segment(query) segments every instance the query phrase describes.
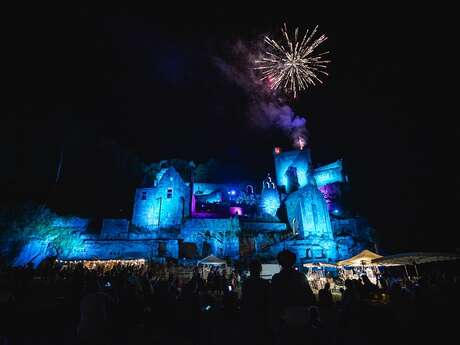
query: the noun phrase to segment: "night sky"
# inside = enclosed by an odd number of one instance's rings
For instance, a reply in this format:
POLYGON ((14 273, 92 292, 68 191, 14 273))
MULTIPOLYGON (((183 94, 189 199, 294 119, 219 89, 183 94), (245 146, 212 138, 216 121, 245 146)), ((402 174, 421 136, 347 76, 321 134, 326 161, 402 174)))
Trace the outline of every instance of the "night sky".
POLYGON ((187 159, 202 162, 214 158, 238 167, 234 178, 249 178, 259 182, 272 168, 272 147, 277 144, 289 150, 290 140, 277 129, 263 130, 252 125, 247 117, 248 97, 240 87, 227 78, 216 65, 216 59, 231 59, 230 49, 238 39, 248 43, 264 33, 276 32, 285 20, 292 26, 312 27, 318 23, 329 38, 325 45, 332 61, 325 84, 302 93, 298 99, 289 103, 297 114, 306 116, 313 161, 323 164, 343 157, 356 212, 368 218, 378 231, 383 248, 389 252, 405 250, 455 250, 458 244, 450 240, 456 229, 449 224, 458 199, 458 174, 455 169, 457 128, 453 124, 453 112, 440 110, 449 84, 442 66, 450 63, 442 48, 447 38, 441 28, 420 18, 408 21, 405 16, 375 18, 371 16, 357 16, 352 20, 324 20, 324 16, 255 12, 238 15, 225 9, 194 15, 161 12, 157 9, 142 11, 123 10, 102 12, 88 9, 36 10, 14 9, 6 21, 6 38, 1 42, 4 61, 1 139, 2 167, 1 171, 2 203, 29 200, 48 202, 53 194, 53 208, 62 213, 95 216, 129 215, 134 189, 140 182, 130 168, 110 161, 114 150, 146 163, 172 158, 187 159), (53 186, 61 146, 65 148, 61 185, 53 186))

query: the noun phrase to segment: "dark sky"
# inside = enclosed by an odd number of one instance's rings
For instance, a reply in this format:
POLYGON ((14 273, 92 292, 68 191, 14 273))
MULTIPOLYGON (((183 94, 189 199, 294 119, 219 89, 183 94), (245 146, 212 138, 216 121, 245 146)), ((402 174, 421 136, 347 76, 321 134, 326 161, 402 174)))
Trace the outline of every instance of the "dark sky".
POLYGON ((288 148, 289 140, 276 130, 260 130, 250 125, 246 115, 248 99, 243 90, 227 79, 215 65, 214 58, 228 58, 230 46, 237 40, 249 41, 264 33, 277 31, 283 22, 308 27, 318 24, 330 39, 326 43, 332 61, 325 84, 302 93, 298 99, 289 103, 297 114, 306 116, 314 162, 327 163, 343 157, 350 180, 356 212, 367 217, 380 233, 384 247, 390 251, 421 249, 455 249, 456 244, 449 240, 454 231, 450 224, 450 215, 458 200, 458 174, 454 169, 458 128, 453 125, 453 113, 440 110, 450 79, 442 70, 452 62, 442 47, 448 40, 443 29, 422 17, 361 15, 324 21, 324 16, 257 11, 236 15, 237 11, 215 9, 209 13, 192 14, 160 11, 156 9, 142 11, 120 10, 94 11, 90 9, 12 9, 6 21, 6 39, 2 41, 4 97, 2 104, 2 156, 5 163, 2 171, 3 201, 21 199, 46 200, 55 173, 60 143, 67 144, 63 175, 68 187, 63 193, 78 213, 92 213, 84 207, 98 204, 98 210, 108 211, 99 205, 111 198, 110 208, 129 208, 130 199, 118 200, 121 196, 132 195, 133 182, 125 184, 99 169, 100 157, 95 154, 107 142, 114 143, 146 163, 171 158, 179 158, 200 161, 214 158, 242 166, 241 176, 259 179, 272 169, 271 150, 276 143, 288 148))

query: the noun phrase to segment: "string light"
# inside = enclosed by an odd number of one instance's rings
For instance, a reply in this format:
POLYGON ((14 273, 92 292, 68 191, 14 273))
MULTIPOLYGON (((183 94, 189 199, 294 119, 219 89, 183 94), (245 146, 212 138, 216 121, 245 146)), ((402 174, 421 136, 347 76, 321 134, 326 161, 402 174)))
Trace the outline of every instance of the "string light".
POLYGON ((124 265, 130 265, 141 266, 145 264, 146 260, 142 258, 138 259, 127 259, 113 260, 115 259, 102 260, 98 259, 94 260, 55 260, 62 263, 71 264, 84 263, 82 264, 86 267, 98 265, 113 265, 117 264, 124 265))

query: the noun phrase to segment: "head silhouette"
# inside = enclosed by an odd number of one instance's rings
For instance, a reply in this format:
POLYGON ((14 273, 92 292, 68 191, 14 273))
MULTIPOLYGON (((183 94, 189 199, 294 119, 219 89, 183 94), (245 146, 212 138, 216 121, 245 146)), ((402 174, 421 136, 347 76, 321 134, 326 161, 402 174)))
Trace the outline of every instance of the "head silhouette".
POLYGON ((371 282, 369 278, 368 279, 367 275, 363 275, 365 274, 361 275, 362 282, 365 284, 371 284, 371 282))
POLYGON ((296 255, 290 251, 288 250, 284 250, 277 254, 277 259, 279 263, 282 267, 283 269, 292 268, 294 265, 296 261, 296 255))
POLYGON ((99 284, 96 277, 91 277, 86 281, 85 288, 85 292, 88 294, 96 293, 99 292, 99 284))
POLYGON ((260 262, 261 261, 256 260, 252 260, 249 266, 250 275, 253 276, 259 276, 262 270, 262 266, 260 262))
POLYGON ((352 280, 348 279, 346 279, 345 282, 345 286, 346 288, 351 290, 352 288, 353 290, 354 285, 352 280))

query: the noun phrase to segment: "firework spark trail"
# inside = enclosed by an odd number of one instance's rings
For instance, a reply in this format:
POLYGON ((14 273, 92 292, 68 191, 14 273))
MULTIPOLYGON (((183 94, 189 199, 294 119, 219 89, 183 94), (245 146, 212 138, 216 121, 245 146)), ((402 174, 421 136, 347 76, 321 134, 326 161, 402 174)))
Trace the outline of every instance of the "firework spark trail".
POLYGON ((292 94, 295 99, 298 93, 310 86, 314 86, 316 82, 322 83, 318 74, 329 75, 325 70, 327 64, 331 61, 323 59, 327 52, 315 54, 315 49, 328 39, 324 33, 318 39, 313 39, 317 31, 318 27, 317 25, 310 34, 308 29, 303 37, 299 42, 299 28, 295 29, 293 40, 289 35, 286 23, 283 28, 281 29, 285 42, 278 42, 266 36, 264 42, 269 46, 268 50, 264 52, 262 58, 254 61, 257 66, 253 68, 261 71, 262 76, 261 80, 269 80, 271 90, 282 89, 288 94, 292 94))

